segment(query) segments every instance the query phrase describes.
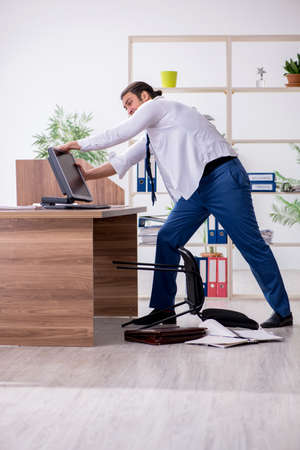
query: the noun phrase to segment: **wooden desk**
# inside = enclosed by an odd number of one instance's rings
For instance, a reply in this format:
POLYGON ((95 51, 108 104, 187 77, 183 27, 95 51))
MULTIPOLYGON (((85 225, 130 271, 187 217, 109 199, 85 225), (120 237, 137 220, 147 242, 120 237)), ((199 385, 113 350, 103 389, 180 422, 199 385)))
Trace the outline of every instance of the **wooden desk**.
POLYGON ((137 261, 137 213, 146 211, 144 207, 134 208, 122 207, 106 210, 74 211, 40 210, 0 211, 0 344, 23 345, 93 346, 94 333, 94 315, 109 316, 137 316, 137 271, 117 270, 112 264, 112 259, 137 261))

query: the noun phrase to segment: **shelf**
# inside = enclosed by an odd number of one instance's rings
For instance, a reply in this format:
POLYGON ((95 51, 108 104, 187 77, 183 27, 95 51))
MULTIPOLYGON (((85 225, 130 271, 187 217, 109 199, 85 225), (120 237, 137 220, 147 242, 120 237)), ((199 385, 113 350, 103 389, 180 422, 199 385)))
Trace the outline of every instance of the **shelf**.
MULTIPOLYGON (((278 98, 281 99, 280 94, 300 93, 300 87, 288 87, 284 85, 286 81, 282 71, 282 78, 278 79, 279 86, 257 87, 253 78, 250 86, 246 86, 232 85, 233 74, 232 55, 235 43, 240 42, 300 42, 300 34, 294 35, 266 35, 184 35, 134 36, 129 36, 128 59, 128 83, 133 82, 133 59, 134 61, 133 49, 135 43, 212 43, 214 42, 222 44, 222 48, 226 55, 226 67, 224 67, 224 80, 220 79, 221 84, 226 84, 223 86, 180 86, 173 88, 156 87, 155 89, 160 89, 165 94, 172 94, 177 95, 184 94, 188 95, 195 94, 207 94, 211 93, 220 94, 214 96, 226 101, 226 126, 225 135, 231 145, 238 144, 274 144, 273 148, 279 144, 300 144, 300 136, 296 139, 274 139, 268 138, 248 139, 232 138, 233 134, 233 105, 233 99, 237 100, 242 97, 237 94, 260 94, 264 93, 267 95, 271 93, 278 94, 278 98), (227 97, 222 97, 223 93, 227 97)), ((206 300, 217 300, 246 299, 253 298, 264 299, 262 295, 258 296, 244 295, 235 295, 233 291, 233 283, 232 248, 234 247, 232 242, 229 238, 227 244, 210 244, 225 252, 228 259, 228 296, 223 298, 209 297, 206 300)), ((129 183, 130 189, 130 198, 132 202, 137 200, 137 195, 149 196, 149 192, 132 192, 136 185, 133 178, 131 170, 129 183)), ((300 246, 300 242, 275 242, 270 244, 270 248, 293 248, 298 249, 300 246)), ((263 192, 251 192, 256 196, 252 198, 258 200, 256 194, 265 195, 280 196, 295 195, 299 196, 300 192, 263 192)), ((187 248, 199 248, 199 253, 204 247, 204 243, 195 241, 186 244, 187 248)), ((140 243, 138 247, 155 247, 155 244, 144 244, 140 243)), ((300 299, 300 295, 290 295, 291 300, 295 298, 300 299)), ((167 191, 155 193, 158 195, 168 195, 167 191)), ((250 131, 250 136, 255 137, 250 131)), ((254 100, 258 100, 257 95, 254 100)))
POLYGON ((210 93, 217 92, 215 93, 221 92, 226 94, 227 93, 227 89, 224 85, 223 87, 176 87, 172 88, 160 87, 156 87, 155 90, 159 89, 163 91, 163 93, 192 93, 190 94, 199 93, 206 93, 206 92, 210 93))
POLYGON ((300 247, 300 242, 293 242, 295 243, 289 242, 290 243, 286 242, 281 242, 277 243, 275 242, 270 244, 271 247, 300 247))
MULTIPOLYGON (((148 192, 138 192, 134 191, 136 192, 132 192, 131 196, 132 194, 132 196, 141 195, 151 195, 151 192, 147 191, 148 192)), ((165 194, 169 195, 168 192, 164 191, 160 192, 155 192, 156 195, 164 195, 162 194, 167 195, 165 194)))
POLYGON ((232 139, 231 141, 232 145, 237 144, 254 144, 258 143, 265 144, 271 143, 278 144, 289 144, 300 143, 300 138, 296 138, 294 139, 232 139))
POLYGON ((206 93, 206 92, 210 93, 217 92, 215 93, 221 92, 225 94, 229 92, 233 93, 251 93, 255 92, 260 93, 273 93, 300 92, 300 87, 267 87, 263 88, 251 87, 232 87, 231 89, 226 86, 216 87, 180 87, 168 88, 159 86, 161 87, 155 87, 155 90, 159 89, 166 93, 192 93, 190 94, 199 93, 206 93))
MULTIPOLYGON (((280 242, 276 243, 276 242, 270 244, 270 247, 292 247, 290 248, 296 247, 300 247, 300 242, 294 242, 296 243, 290 242, 280 242)), ((186 244, 186 247, 200 247, 204 246, 204 243, 191 242, 186 244)), ((208 248, 209 247, 226 247, 230 244, 226 243, 227 244, 221 244, 217 243, 218 244, 206 244, 208 248)), ((151 247, 156 245, 155 243, 151 244, 141 243, 140 242, 139 247, 151 247)), ((234 244, 233 242, 233 248, 236 248, 234 244)))
MULTIPOLYGON (((191 242, 186 244, 185 247, 203 247, 204 245, 204 243, 191 242)), ((156 246, 156 243, 139 243, 138 246, 141 247, 152 247, 156 246)), ((221 244, 217 243, 218 244, 206 244, 208 248, 209 247, 218 247, 223 246, 221 247, 226 247, 230 244, 226 243, 227 244, 221 244)), ((300 244, 299 245, 300 247, 300 244)))
POLYGON ((240 92, 241 93, 245 93, 249 92, 251 93, 256 92, 263 93, 268 93, 285 92, 283 93, 292 92, 300 92, 300 87, 266 87, 262 88, 254 87, 233 87, 232 90, 232 94, 240 92))
POLYGON ((300 192, 282 192, 278 191, 274 192, 264 191, 251 191, 251 194, 258 194, 279 195, 295 195, 300 194, 300 192))
MULTIPOLYGON (((266 191, 253 191, 250 193, 254 194, 258 194, 279 195, 295 195, 300 194, 300 192, 282 192, 278 191, 274 192, 266 191)), ((134 196, 139 195, 149 195, 152 193, 150 192, 134 192, 130 195, 134 196)), ((155 192, 156 195, 169 195, 168 192, 155 192)))
MULTIPOLYGON (((211 301, 209 300, 215 301, 213 300, 224 301, 228 301, 229 299, 229 297, 205 297, 205 301, 211 301)), ((176 302, 177 304, 180 300, 181 301, 186 298, 185 296, 177 295, 176 298, 176 302)), ((149 300, 149 296, 142 295, 141 297, 140 295, 138 296, 139 300, 149 300)))
POLYGON ((266 42, 270 41, 277 42, 289 42, 300 41, 300 35, 270 35, 264 34, 266 35, 155 35, 143 35, 129 36, 129 44, 138 43, 153 43, 186 42, 228 42, 266 42))
MULTIPOLYGON (((232 296, 231 300, 250 300, 248 299, 255 300, 264 300, 265 302, 265 297, 261 295, 254 295, 248 294, 242 295, 236 294, 232 294, 232 296)), ((300 296, 298 295, 289 295, 289 300, 300 300, 300 296)), ((210 299, 210 297, 206 297, 206 299, 210 299)))

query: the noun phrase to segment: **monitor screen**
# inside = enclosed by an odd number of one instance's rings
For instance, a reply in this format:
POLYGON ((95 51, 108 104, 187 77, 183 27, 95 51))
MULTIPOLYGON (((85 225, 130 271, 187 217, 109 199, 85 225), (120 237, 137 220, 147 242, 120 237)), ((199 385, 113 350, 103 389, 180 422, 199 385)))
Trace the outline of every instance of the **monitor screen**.
POLYGON ((86 201, 88 202, 92 201, 92 196, 81 173, 79 168, 76 165, 75 160, 73 156, 70 152, 61 152, 52 148, 48 148, 49 159, 48 157, 49 162, 63 194, 67 196, 69 199, 76 200, 86 201))

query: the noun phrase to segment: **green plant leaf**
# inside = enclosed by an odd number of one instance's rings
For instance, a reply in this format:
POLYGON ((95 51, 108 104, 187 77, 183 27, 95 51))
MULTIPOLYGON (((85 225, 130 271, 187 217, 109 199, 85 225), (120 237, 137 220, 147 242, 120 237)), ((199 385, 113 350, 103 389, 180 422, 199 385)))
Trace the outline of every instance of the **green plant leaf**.
POLYGON ((277 222, 286 225, 291 226, 297 223, 300 224, 300 202, 297 198, 294 202, 289 202, 279 195, 275 200, 280 203, 280 206, 273 204, 272 206, 273 212, 269 214, 272 218, 273 222, 277 222))
POLYGON ((297 54, 298 62, 297 60, 293 61, 291 57, 290 60, 286 60, 285 63, 285 65, 283 66, 286 72, 292 74, 296 74, 300 73, 300 55, 298 52, 297 54))
MULTIPOLYGON (((48 148, 71 141, 75 141, 89 136, 94 130, 87 125, 93 118, 92 113, 84 113, 80 114, 76 113, 66 113, 62 106, 56 105, 53 113, 49 117, 46 131, 39 134, 32 135, 34 139, 33 146, 35 147, 36 159, 43 159, 48 158, 48 148)), ((85 160, 94 166, 101 164, 107 160, 107 156, 104 150, 89 152, 78 151, 72 151, 75 158, 80 158, 85 160)))
POLYGON ((299 70, 296 63, 297 62, 291 61, 291 66, 295 74, 298 73, 299 70))
POLYGON ((290 144, 291 148, 295 150, 298 154, 297 155, 297 163, 300 164, 300 146, 296 144, 290 144))

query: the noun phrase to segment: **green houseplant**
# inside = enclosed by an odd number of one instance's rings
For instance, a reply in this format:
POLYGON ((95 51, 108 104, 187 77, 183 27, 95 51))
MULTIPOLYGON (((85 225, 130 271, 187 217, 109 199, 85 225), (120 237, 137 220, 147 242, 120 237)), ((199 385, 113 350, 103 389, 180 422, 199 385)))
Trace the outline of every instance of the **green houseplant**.
MULTIPOLYGON (((92 118, 92 114, 65 113, 63 107, 56 105, 54 112, 48 119, 48 126, 45 132, 33 135, 34 141, 32 146, 36 147, 35 153, 37 154, 36 159, 43 159, 48 158, 48 148, 64 143, 88 137, 93 131, 88 125, 92 118)), ((106 152, 102 150, 101 151, 85 152, 79 150, 75 150, 71 152, 75 158, 80 158, 89 162, 91 165, 96 166, 106 161, 107 159, 106 152)))
POLYGON ((287 86, 293 87, 294 86, 300 86, 300 55, 298 52, 297 56, 297 60, 286 60, 284 67, 284 68, 286 72, 284 75, 288 78, 288 82, 287 86))
MULTIPOLYGON (((272 207, 273 211, 270 215, 272 218, 273 222, 277 222, 286 225, 291 226, 297 223, 300 224, 300 202, 297 198, 292 202, 287 201, 287 200, 280 196, 277 196, 276 200, 278 204, 273 204, 272 207)), ((300 185, 300 180, 289 178, 283 177, 277 170, 276 174, 276 184, 282 187, 285 184, 296 185, 296 184, 300 185)), ((292 147, 298 153, 297 160, 300 165, 300 146, 293 144, 292 147)))

